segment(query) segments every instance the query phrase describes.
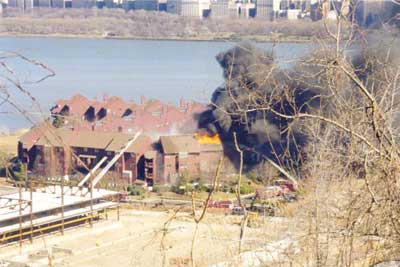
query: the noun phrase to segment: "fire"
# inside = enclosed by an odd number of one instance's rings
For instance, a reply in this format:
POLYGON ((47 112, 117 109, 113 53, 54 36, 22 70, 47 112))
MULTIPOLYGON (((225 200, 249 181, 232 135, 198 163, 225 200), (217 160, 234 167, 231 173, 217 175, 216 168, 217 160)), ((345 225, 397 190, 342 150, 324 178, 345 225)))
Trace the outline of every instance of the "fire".
POLYGON ((221 144, 221 140, 218 134, 210 135, 209 135, 206 133, 197 133, 195 136, 195 137, 200 144, 221 144))

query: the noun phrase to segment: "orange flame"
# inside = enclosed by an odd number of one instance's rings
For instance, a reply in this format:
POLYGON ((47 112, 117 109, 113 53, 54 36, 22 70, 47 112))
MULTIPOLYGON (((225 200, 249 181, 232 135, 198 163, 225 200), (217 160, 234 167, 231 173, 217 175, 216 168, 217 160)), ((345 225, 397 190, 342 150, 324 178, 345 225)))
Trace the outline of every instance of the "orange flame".
POLYGON ((210 135, 209 135, 206 133, 197 133, 195 136, 195 137, 200 144, 221 144, 221 140, 218 134, 210 135))

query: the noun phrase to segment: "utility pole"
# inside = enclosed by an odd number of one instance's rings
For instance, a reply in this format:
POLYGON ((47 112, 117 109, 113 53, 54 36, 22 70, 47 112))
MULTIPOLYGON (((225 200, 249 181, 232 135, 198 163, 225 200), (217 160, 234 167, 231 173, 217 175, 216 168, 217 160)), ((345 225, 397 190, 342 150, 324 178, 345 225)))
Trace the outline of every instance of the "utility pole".
POLYGON ((21 186, 22 186, 20 182, 18 184, 19 194, 19 198, 18 202, 19 206, 19 243, 20 253, 22 253, 22 195, 21 186))
POLYGON ((61 234, 64 235, 64 184, 65 170, 64 172, 64 176, 61 177, 61 234))
POLYGON ((30 193, 30 242, 33 243, 33 193, 32 182, 29 183, 30 193))

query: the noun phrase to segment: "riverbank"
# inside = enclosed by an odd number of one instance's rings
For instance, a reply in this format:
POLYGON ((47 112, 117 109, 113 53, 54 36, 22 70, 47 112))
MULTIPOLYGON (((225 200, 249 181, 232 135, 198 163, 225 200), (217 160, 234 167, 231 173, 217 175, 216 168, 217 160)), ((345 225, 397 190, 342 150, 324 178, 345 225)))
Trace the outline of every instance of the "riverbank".
POLYGON ((52 38, 75 39, 94 39, 117 40, 144 40, 161 41, 198 42, 235 42, 250 41, 258 43, 308 43, 313 40, 310 38, 302 38, 298 36, 287 36, 283 37, 273 38, 269 36, 250 36, 228 37, 209 37, 205 36, 195 37, 169 37, 163 38, 140 36, 114 36, 112 37, 96 35, 85 35, 63 34, 27 34, 15 32, 9 32, 5 33, 0 33, 0 37, 36 38, 52 38))
POLYGON ((260 43, 307 43, 312 41, 312 39, 304 37, 296 36, 274 37, 268 36, 242 36, 220 37, 210 37, 205 36, 193 37, 167 37, 163 38, 140 36, 115 36, 87 35, 63 34, 28 34, 16 32, 8 32, 6 33, 0 33, 0 37, 36 38, 52 38, 75 39, 89 39, 124 40, 145 40, 160 41, 164 41, 197 42, 235 42, 250 41, 260 43))
POLYGON ((119 10, 89 10, 85 9, 67 10, 46 10, 40 9, 28 14, 21 14, 10 11, 0 19, 0 36, 49 37, 76 38, 108 39, 149 40, 194 41, 227 41, 234 42, 243 41, 266 42, 310 42, 314 37, 324 38, 324 25, 320 22, 313 22, 305 20, 291 21, 284 20, 273 22, 257 19, 198 19, 188 18, 162 12, 148 12, 144 11, 126 12, 119 10))

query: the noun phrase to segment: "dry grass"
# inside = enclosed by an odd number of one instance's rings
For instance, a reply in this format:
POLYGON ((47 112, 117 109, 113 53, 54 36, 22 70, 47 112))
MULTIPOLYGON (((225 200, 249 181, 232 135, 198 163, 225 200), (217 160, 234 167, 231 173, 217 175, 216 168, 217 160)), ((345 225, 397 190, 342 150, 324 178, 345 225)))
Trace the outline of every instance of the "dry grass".
POLYGON ((297 40, 309 40, 314 36, 325 36, 323 24, 319 22, 315 22, 299 20, 295 22, 287 21, 271 22, 259 19, 192 19, 162 12, 149 12, 145 11, 125 12, 121 10, 91 10, 87 9, 69 10, 51 10, 41 9, 25 15, 8 10, 7 16, 3 18, 0 24, 0 34, 39 35, 61 36, 102 37, 107 33, 112 33, 113 38, 172 39, 212 40, 223 39, 237 39, 282 40, 286 39, 297 40))
POLYGON ((0 137, 0 151, 5 153, 8 154, 17 155, 17 146, 19 137, 21 136, 29 130, 26 129, 22 129, 10 134, 1 134, 0 137))

